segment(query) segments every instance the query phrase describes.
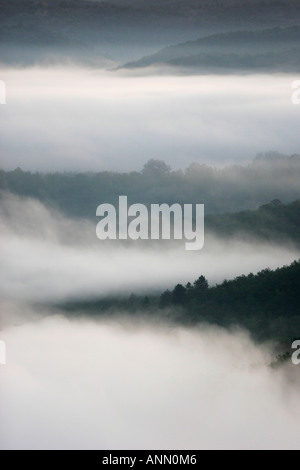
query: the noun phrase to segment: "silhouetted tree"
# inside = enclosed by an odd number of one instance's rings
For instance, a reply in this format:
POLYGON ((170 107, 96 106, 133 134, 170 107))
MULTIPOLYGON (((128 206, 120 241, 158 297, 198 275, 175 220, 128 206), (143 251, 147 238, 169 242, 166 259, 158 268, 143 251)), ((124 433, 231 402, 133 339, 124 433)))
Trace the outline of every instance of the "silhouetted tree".
POLYGON ((171 172, 171 167, 164 162, 164 161, 160 160, 150 159, 144 166, 142 172, 144 175, 151 176, 164 176, 171 172))
POLYGON ((148 296, 145 296, 142 303, 142 307, 145 309, 148 309, 150 306, 150 300, 148 296))
POLYGON ((176 305, 183 305, 186 301, 186 290, 184 286, 180 284, 178 284, 175 288, 172 294, 173 302, 176 305))
POLYGON ((194 282, 194 286, 195 290, 199 291, 203 291, 208 289, 208 282, 204 276, 202 275, 194 282))
POLYGON ((161 294, 159 303, 159 307, 161 308, 165 308, 171 305, 172 303, 172 293, 168 290, 165 291, 165 292, 161 294))

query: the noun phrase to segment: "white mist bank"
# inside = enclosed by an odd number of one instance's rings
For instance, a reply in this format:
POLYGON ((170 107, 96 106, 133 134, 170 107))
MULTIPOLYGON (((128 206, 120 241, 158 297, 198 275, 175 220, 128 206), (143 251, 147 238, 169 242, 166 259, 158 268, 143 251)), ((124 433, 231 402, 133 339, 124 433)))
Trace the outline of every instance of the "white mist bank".
POLYGON ((48 68, 0 69, 0 77, 7 85, 7 104, 1 107, 0 119, 1 165, 4 169, 13 169, 19 166, 25 170, 42 171, 136 170, 152 157, 165 160, 175 168, 187 167, 193 161, 216 165, 249 162, 257 153, 272 149, 289 154, 298 153, 300 145, 298 126, 300 107, 292 104, 292 97, 295 92, 291 85, 300 77, 287 74, 232 76, 170 76, 166 75, 138 76, 128 72, 109 72, 101 70, 57 66, 48 68))
POLYGON ((97 219, 94 223, 86 221, 68 219, 60 214, 47 208, 35 200, 23 199, 7 194, 1 201, 0 212, 1 219, 0 252, 1 261, 0 270, 0 294, 3 301, 11 302, 60 301, 71 298, 104 295, 115 293, 147 292, 154 290, 161 292, 180 283, 192 282, 201 275, 205 275, 211 285, 242 274, 255 273, 267 267, 273 269, 290 263, 299 257, 299 251, 296 247, 233 239, 224 241, 209 234, 205 235, 204 249, 197 252, 187 252, 184 247, 184 241, 174 244, 164 241, 164 245, 152 245, 150 240, 141 244, 132 241, 128 244, 112 240, 109 244, 97 239, 96 232, 97 219))
POLYGON ((231 332, 206 326, 191 330, 181 328, 173 329, 151 325, 135 327, 131 324, 98 323, 86 320, 69 321, 58 316, 6 329, 0 333, 7 346, 7 365, 0 368, 0 412, 1 420, 0 449, 251 449, 299 449, 300 418, 299 407, 300 392, 299 369, 291 364, 284 368, 275 370, 268 367, 272 357, 270 347, 255 345, 244 332, 231 332))

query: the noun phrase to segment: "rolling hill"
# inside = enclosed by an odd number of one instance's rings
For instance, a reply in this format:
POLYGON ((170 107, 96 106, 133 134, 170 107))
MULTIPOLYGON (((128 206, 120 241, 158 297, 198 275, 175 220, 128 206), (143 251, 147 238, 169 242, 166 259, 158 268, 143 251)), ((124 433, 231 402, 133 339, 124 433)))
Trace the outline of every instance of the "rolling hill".
POLYGON ((278 27, 259 31, 239 31, 212 35, 207 37, 164 48, 152 55, 143 57, 137 61, 125 64, 124 68, 130 69, 164 65, 181 68, 195 69, 202 72, 209 72, 217 70, 237 70, 257 72, 266 71, 298 72, 300 68, 300 25, 287 28, 278 27))

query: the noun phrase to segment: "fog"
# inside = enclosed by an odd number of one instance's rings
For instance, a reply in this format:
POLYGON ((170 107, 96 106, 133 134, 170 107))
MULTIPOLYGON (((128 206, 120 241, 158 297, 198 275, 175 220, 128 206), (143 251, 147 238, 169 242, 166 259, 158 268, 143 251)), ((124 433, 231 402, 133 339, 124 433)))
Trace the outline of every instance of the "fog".
MULTIPOLYGON (((82 312, 82 319, 71 320, 44 305, 76 299, 84 299, 116 294, 161 292, 205 275, 211 285, 239 275, 288 264, 299 257, 299 249, 291 245, 235 238, 223 240, 220 235, 206 232, 204 249, 198 252, 185 252, 184 242, 102 242, 96 238, 96 220, 72 219, 39 201, 2 193, 0 204, 0 339, 6 343, 7 365, 0 367, 0 449, 130 449, 299 448, 299 376, 297 368, 290 363, 276 370, 269 367, 276 352, 272 344, 256 345, 246 332, 203 325, 189 329, 139 320, 135 325, 122 311, 110 321, 92 321, 82 312)), ((54 67, 50 69, 37 67, 24 70, 3 69, 0 74, 7 87, 7 105, 0 108, 1 166, 5 169, 21 168, 36 171, 137 170, 150 158, 161 158, 174 167, 186 167, 193 161, 222 165, 229 162, 246 163, 257 153, 272 148, 285 153, 299 152, 298 109, 291 101, 293 77, 288 75, 224 77, 210 76, 179 77, 164 75, 139 76, 128 73, 54 67)))
MULTIPOLYGON (((204 275, 211 286, 243 274, 286 265, 299 258, 299 246, 286 237, 299 238, 296 231, 298 203, 287 207, 279 205, 299 198, 299 89, 299 76, 284 72, 299 70, 297 47, 299 33, 297 28, 281 29, 299 23, 299 1, 290 0, 287 7, 271 0, 253 9, 256 0, 201 0, 126 0, 49 2, 9 0, 1 11, 0 82, 5 84, 0 105, 0 373, 0 449, 299 449, 300 421, 300 370, 290 360, 273 362, 277 354, 286 352, 291 345, 277 342, 257 342, 252 338, 272 337, 285 338, 285 331, 298 328, 293 299, 285 303, 288 292, 295 292, 293 273, 274 281, 274 298, 260 317, 260 291, 256 296, 256 282, 237 293, 247 296, 243 311, 231 311, 226 298, 218 297, 224 318, 214 310, 214 301, 201 313, 201 290, 207 287, 204 279, 199 289, 187 289, 186 324, 174 294, 165 309, 154 308, 160 294, 180 283, 185 285, 204 275), (261 239, 250 233, 251 213, 209 220, 225 234, 205 230, 204 250, 185 251, 185 241, 100 241, 96 235, 98 204, 115 202, 120 195, 127 195, 129 203, 204 203, 206 215, 255 208, 274 200, 254 216, 253 233, 261 233, 261 239), (257 336, 234 326, 223 328, 194 321, 204 318, 229 324, 243 320, 257 336), (212 34, 239 30, 239 34, 207 38, 193 45, 189 42, 212 34), (285 305, 285 316, 273 315, 272 304, 285 305), (143 69, 126 69, 126 63, 142 59, 143 69), (255 70, 281 71, 257 74, 255 70), (92 310, 103 303, 103 311, 92 310), (269 236, 278 242, 262 241, 269 236), (240 234, 230 238, 231 229, 240 234), (289 226, 281 230, 281 220, 289 226), (66 307, 77 303, 74 311, 66 307), (258 32, 275 26, 275 30, 258 32)), ((261 298, 270 283, 266 274, 261 298)))
POLYGON ((0 70, 0 79, 5 81, 7 90, 7 104, 0 109, 1 167, 8 170, 20 167, 25 170, 42 171, 137 170, 150 158, 163 159, 174 168, 185 167, 193 161, 222 165, 226 163, 248 163, 256 153, 271 149, 290 154, 299 152, 300 139, 298 130, 299 106, 292 104, 292 82, 299 77, 288 75, 214 76, 168 76, 167 70, 156 75, 154 70, 149 77, 132 73, 58 66, 49 68, 5 69, 0 70))
POLYGON ((206 276, 211 285, 241 274, 255 273, 267 267, 274 268, 290 263, 299 257, 299 251, 296 247, 236 239, 223 240, 206 232, 204 249, 196 252, 186 252, 184 240, 174 244, 167 241, 160 244, 147 241, 143 243, 111 241, 107 243, 99 240, 96 236, 97 221, 72 220, 32 199, 24 199, 8 194, 3 194, 0 209, 1 222, 0 267, 0 290, 1 298, 6 301, 31 302, 54 302, 89 296, 97 297, 114 293, 123 293, 129 296, 131 292, 141 293, 152 291, 162 292, 180 283, 192 282, 202 274, 206 276))
POLYGON ((275 344, 254 344, 247 332, 235 329, 229 330, 203 325, 190 329, 158 322, 158 313, 155 321, 127 318, 123 312, 116 312, 112 320, 95 321, 88 318, 83 310, 77 319, 66 318, 63 313, 45 306, 31 306, 37 302, 53 302, 85 296, 98 296, 113 292, 139 292, 154 289, 161 291, 178 283, 193 280, 202 273, 213 283, 239 274, 288 263, 298 257, 298 251, 292 247, 266 245, 234 239, 226 242, 207 233, 205 250, 194 253, 186 252, 183 245, 121 244, 117 242, 107 245, 96 238, 95 225, 90 221, 69 219, 38 201, 3 193, 0 206, 1 233, 0 248, 1 263, 0 272, 0 339, 6 343, 7 364, 0 367, 0 449, 226 449, 251 448, 271 449, 299 447, 299 376, 297 367, 290 363, 276 369, 269 367, 275 356, 275 344))
POLYGON ((203 326, 193 330, 146 325, 134 326, 129 323, 97 323, 87 320, 73 321, 57 316, 8 328, 0 333, 7 346, 7 365, 0 368, 1 391, 0 408, 1 420, 0 449, 107 449, 262 449, 299 448, 300 417, 299 412, 300 386, 297 366, 289 364, 279 369, 269 368, 273 355, 271 345, 255 345, 245 332, 224 330, 203 326))

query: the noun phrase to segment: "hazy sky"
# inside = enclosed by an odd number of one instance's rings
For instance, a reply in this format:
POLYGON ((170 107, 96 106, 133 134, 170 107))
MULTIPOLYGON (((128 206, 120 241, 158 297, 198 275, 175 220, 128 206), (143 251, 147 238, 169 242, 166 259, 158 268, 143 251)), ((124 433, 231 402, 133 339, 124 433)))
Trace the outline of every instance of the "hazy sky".
POLYGON ((170 76, 164 75, 136 76, 119 72, 109 72, 76 68, 55 68, 43 69, 37 67, 23 70, 4 69, 0 71, 0 78, 7 83, 7 104, 0 107, 0 136, 1 168, 13 169, 19 166, 26 170, 55 171, 73 170, 77 171, 110 169, 117 170, 140 169, 149 158, 163 159, 174 167, 185 167, 193 161, 221 164, 228 162, 248 162, 258 153, 273 149, 288 154, 299 153, 300 139, 299 129, 300 107, 292 104, 292 82, 298 78, 290 75, 254 76, 170 76))

